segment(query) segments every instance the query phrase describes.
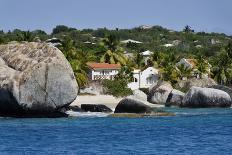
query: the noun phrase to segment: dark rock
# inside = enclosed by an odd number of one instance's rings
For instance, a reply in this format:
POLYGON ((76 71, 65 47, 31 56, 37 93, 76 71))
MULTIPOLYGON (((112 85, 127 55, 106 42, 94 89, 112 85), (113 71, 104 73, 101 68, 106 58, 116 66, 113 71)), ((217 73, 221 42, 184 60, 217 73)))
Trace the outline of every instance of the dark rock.
POLYGON ((113 111, 111 109, 104 105, 98 104, 81 104, 81 109, 87 112, 89 111, 90 112, 104 112, 109 113, 113 111))
POLYGON ((66 106, 65 111, 71 110, 77 112, 83 112, 85 111, 78 106, 71 106, 71 105, 67 107, 66 106))
POLYGON ((131 99, 125 98, 121 100, 118 104, 115 109, 115 112, 113 113, 151 113, 153 111, 152 108, 139 101, 131 99))
POLYGON ((210 88, 191 87, 190 89, 184 97, 184 98, 182 102, 181 107, 189 107, 198 108, 217 107, 230 107, 231 105, 231 99, 228 93, 225 92, 221 90, 210 88))
POLYGON ((169 95, 167 100, 165 104, 165 106, 180 106, 184 97, 185 94, 182 92, 178 90, 174 89, 173 89, 171 93, 169 95))

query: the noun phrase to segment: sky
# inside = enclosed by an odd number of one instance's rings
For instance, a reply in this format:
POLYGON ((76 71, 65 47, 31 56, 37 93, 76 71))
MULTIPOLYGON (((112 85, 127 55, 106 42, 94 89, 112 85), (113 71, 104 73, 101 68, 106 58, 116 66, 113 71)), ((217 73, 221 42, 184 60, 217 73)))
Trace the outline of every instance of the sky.
POLYGON ((16 29, 16 28, 24 30, 33 30, 40 29, 50 33, 56 25, 65 25, 79 29, 89 28, 93 28, 93 29, 106 27, 111 29, 118 28, 131 28, 142 25, 159 25, 174 30, 182 30, 185 25, 190 25, 195 31, 218 32, 224 33, 232 35, 232 0, 0 0, 0 29, 6 31, 16 29))

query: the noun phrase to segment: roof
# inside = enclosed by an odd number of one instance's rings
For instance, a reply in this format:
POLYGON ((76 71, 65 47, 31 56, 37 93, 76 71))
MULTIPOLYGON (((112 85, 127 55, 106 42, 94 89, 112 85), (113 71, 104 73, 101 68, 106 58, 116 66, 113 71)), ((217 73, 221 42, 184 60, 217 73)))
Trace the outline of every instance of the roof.
POLYGON ((116 64, 102 63, 88 62, 87 64, 89 68, 96 69, 120 69, 121 65, 120 67, 120 64, 116 64))
POLYGON ((120 41, 123 43, 127 43, 131 42, 132 43, 137 43, 138 44, 143 43, 135 40, 129 39, 128 40, 120 41))
POLYGON ((149 56, 153 54, 154 53, 148 50, 141 53, 143 54, 141 55, 145 56, 149 56))
POLYGON ((192 65, 194 68, 197 64, 197 60, 195 59, 186 59, 186 61, 192 65))

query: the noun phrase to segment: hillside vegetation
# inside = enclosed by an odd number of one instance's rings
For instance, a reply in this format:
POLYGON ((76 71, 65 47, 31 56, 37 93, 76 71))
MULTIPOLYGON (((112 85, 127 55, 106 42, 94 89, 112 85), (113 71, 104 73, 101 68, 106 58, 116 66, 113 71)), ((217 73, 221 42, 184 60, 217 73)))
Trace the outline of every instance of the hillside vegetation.
MULTIPOLYGON (((12 41, 45 41, 50 38, 58 38, 63 42, 59 47, 71 64, 75 73, 79 85, 84 86, 88 84, 87 73, 88 69, 86 63, 90 61, 113 63, 119 63, 123 66, 126 66, 130 71, 134 68, 142 69, 149 66, 153 66, 160 69, 160 77, 165 80, 170 81, 173 85, 184 76, 188 77, 191 71, 189 71, 184 68, 177 68, 175 64, 182 58, 193 58, 198 60, 197 69, 202 73, 206 72, 206 65, 209 61, 212 67, 210 74, 211 77, 221 84, 230 85, 232 81, 232 73, 231 69, 232 59, 232 44, 231 46, 232 37, 225 34, 200 32, 196 32, 189 26, 184 27, 181 32, 166 29, 160 26, 155 26, 148 28, 138 27, 131 29, 120 29, 110 30, 106 28, 100 28, 96 30, 88 29, 79 30, 62 25, 58 25, 53 30, 51 34, 47 34, 44 30, 26 31, 22 31, 17 29, 7 32, 0 31, 0 44, 5 44, 12 41), (150 58, 147 64, 144 63, 144 58, 139 54, 145 50, 149 50, 155 53, 150 58), (128 39, 132 39, 143 43, 139 44, 131 43, 123 44, 121 41, 128 39), (134 54, 132 58, 128 58, 124 55, 124 51, 134 54)), ((125 82, 129 82, 126 78, 125 82)))

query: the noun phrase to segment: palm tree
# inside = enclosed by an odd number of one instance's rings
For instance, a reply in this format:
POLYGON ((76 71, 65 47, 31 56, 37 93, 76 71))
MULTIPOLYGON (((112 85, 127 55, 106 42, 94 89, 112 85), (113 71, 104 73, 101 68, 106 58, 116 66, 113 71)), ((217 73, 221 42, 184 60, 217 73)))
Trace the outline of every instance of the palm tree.
POLYGON ((140 53, 136 53, 134 57, 133 61, 135 65, 135 69, 136 68, 140 69, 145 66, 144 60, 142 55, 140 53))
POLYGON ((92 56, 82 51, 79 51, 75 48, 73 40, 72 40, 69 38, 64 38, 66 39, 62 42, 62 46, 60 48, 63 52, 65 56, 70 63, 74 72, 77 82, 80 88, 88 84, 88 79, 87 70, 88 70, 86 62, 95 58, 92 56))
POLYGON ((183 78, 189 78, 191 76, 192 70, 192 69, 187 67, 183 64, 179 65, 178 65, 175 69, 177 76, 180 80, 183 80, 183 78))
POLYGON ((126 83, 132 82, 133 80, 133 73, 131 68, 127 66, 122 66, 124 67, 120 67, 122 68, 120 69, 118 74, 116 75, 115 79, 118 80, 122 80, 122 79, 126 81, 126 83))
POLYGON ((23 31, 17 34, 18 40, 19 41, 29 41, 27 42, 33 41, 33 34, 29 31, 23 31))
POLYGON ((114 35, 110 35, 105 39, 103 41, 104 45, 106 50, 105 51, 103 55, 101 56, 100 61, 101 62, 103 62, 113 64, 117 64, 117 63, 122 65, 126 65, 127 60, 122 51, 118 47, 118 41, 114 35))
POLYGON ((204 56, 200 56, 197 60, 197 67, 198 73, 200 77, 201 78, 202 78, 204 74, 210 74, 209 71, 209 67, 210 67, 208 62, 202 57, 204 56))

